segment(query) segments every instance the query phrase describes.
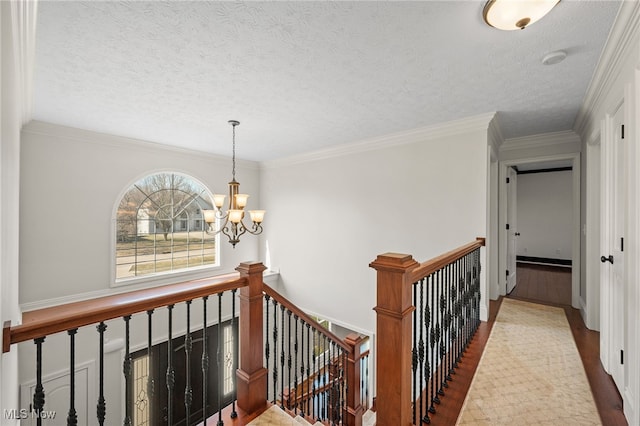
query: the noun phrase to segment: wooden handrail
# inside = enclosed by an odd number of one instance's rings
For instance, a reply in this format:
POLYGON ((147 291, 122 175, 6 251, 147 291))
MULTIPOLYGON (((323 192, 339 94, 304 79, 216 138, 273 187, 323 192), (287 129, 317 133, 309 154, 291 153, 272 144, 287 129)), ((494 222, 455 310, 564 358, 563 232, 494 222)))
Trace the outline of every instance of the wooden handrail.
POLYGON ((316 329, 330 340, 339 345, 346 353, 351 354, 351 348, 340 338, 330 331, 319 325, 317 321, 307 314, 298 308, 291 302, 272 288, 266 284, 263 284, 263 288, 264 292, 304 321, 309 324, 315 324, 317 325, 316 329))
POLYGON ((485 246, 485 238, 479 237, 475 241, 467 244, 424 262, 417 266, 409 274, 409 278, 410 282, 415 282, 452 263, 479 248, 485 246))
POLYGON ((240 277, 238 273, 231 273, 210 278, 139 290, 46 308, 23 313, 22 324, 13 326, 6 322, 3 331, 3 353, 8 352, 13 344, 97 323, 108 320, 186 301, 246 286, 248 282, 247 277, 240 277))

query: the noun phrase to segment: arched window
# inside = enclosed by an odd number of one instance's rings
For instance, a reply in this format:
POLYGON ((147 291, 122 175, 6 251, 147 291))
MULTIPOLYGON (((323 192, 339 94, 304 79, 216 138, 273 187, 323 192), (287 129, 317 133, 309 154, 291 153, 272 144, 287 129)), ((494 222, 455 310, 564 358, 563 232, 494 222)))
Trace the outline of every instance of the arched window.
POLYGON ((208 189, 191 177, 176 173, 163 172, 146 176, 135 183, 125 193, 118 206, 116 218, 116 281, 154 274, 180 271, 207 266, 217 266, 219 263, 216 237, 206 233, 207 225, 203 219, 203 210, 212 208, 212 198, 208 189))

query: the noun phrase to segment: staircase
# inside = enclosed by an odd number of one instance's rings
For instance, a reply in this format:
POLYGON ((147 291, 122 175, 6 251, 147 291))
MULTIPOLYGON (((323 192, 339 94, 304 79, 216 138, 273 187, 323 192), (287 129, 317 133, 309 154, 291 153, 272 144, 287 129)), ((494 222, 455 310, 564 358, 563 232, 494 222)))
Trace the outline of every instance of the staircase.
MULTIPOLYGON (((311 423, 299 416, 293 417, 282 410, 279 406, 274 405, 257 418, 250 422, 247 426, 269 426, 276 425, 297 426, 304 425, 323 426, 322 422, 311 423)), ((363 416, 362 426, 374 426, 376 423, 376 414, 369 409, 363 416)))

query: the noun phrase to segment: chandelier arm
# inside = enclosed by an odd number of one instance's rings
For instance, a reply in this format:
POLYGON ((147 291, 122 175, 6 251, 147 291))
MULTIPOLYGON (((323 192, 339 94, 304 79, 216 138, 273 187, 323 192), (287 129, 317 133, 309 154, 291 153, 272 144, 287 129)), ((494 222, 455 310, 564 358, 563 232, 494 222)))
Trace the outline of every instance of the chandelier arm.
POLYGON ((247 232, 250 234, 254 235, 258 235, 262 233, 263 229, 261 224, 259 223, 253 223, 251 229, 247 227, 244 223, 244 220, 239 223, 241 224, 243 229, 244 229, 243 233, 247 232))
MULTIPOLYGON (((219 216, 217 214, 219 212, 216 212, 216 216, 219 220, 224 220, 224 222, 218 229, 214 231, 206 230, 205 232, 209 235, 214 235, 214 236, 219 234, 226 228, 229 221, 228 220, 228 214, 223 215, 219 216)), ((213 228, 213 223, 208 227, 211 229, 213 228)))

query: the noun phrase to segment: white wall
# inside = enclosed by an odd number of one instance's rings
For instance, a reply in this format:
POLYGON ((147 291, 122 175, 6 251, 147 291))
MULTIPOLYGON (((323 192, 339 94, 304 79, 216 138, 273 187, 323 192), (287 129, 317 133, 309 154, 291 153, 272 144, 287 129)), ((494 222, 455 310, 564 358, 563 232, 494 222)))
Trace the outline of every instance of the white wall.
MULTIPOLYGON (((576 131, 580 134, 583 144, 594 144, 597 137, 601 139, 601 157, 606 159, 608 134, 602 124, 624 103, 625 138, 629 138, 627 159, 628 183, 627 237, 625 241, 625 278, 626 288, 624 312, 624 324, 612 324, 612 310, 609 304, 609 283, 593 280, 587 283, 587 298, 592 297, 588 289, 596 286, 600 289, 601 307, 600 318, 601 360, 605 370, 609 371, 611 363, 620 361, 616 348, 611 348, 609 344, 612 328, 625 330, 624 366, 625 370, 625 385, 619 390, 623 400, 624 412, 629 424, 640 424, 640 334, 640 292, 637 285, 640 280, 640 203, 640 174, 637 169, 640 162, 640 133, 637 127, 640 104, 640 2, 623 2, 615 23, 612 29, 575 124, 576 131)), ((591 235, 599 230, 588 217, 598 217, 596 212, 586 211, 586 240, 601 244, 599 254, 591 242, 586 262, 600 262, 594 255, 609 253, 609 242, 606 228, 601 229, 603 238, 599 240, 591 235)), ((608 175, 608 169, 596 170, 596 165, 587 158, 587 205, 593 210, 601 207, 595 203, 589 201, 597 198, 595 185, 601 184, 608 175)), ((607 265, 599 265, 603 277, 607 275, 607 265)), ((604 226, 607 218, 602 216, 604 226)), ((605 197, 600 199, 604 203, 605 197)))
MULTIPOLYGON (((487 199, 488 165, 487 126, 492 116, 482 118, 474 127, 461 124, 447 127, 448 131, 415 132, 378 139, 371 150, 365 143, 353 149, 264 164, 261 186, 264 204, 270 215, 264 238, 269 247, 272 266, 280 270, 281 290, 300 306, 327 318, 335 319, 353 329, 375 330, 375 271, 367 266, 378 255, 387 252, 408 253, 421 262, 487 234, 487 199)), ((483 301, 489 300, 484 291, 483 301)))
MULTIPOLYGON (((30 94, 32 83, 29 77, 33 59, 36 7, 35 2, 0 2, 1 57, 0 160, 0 325, 7 321, 17 324, 21 317, 18 305, 19 271, 18 255, 19 241, 18 229, 19 225, 20 153, 20 129, 24 121, 30 114, 30 94)), ((11 352, 0 354, 0 416, 7 409, 18 409, 17 389, 18 385, 18 351, 12 348, 11 352)), ((4 425, 18 424, 16 420, 2 418, 0 422, 4 425)))
MULTIPOLYGON (((37 122, 33 122, 23 128, 22 143, 20 257, 20 303, 24 304, 72 295, 110 291, 114 266, 112 256, 114 241, 113 223, 115 207, 124 191, 139 178, 157 171, 176 171, 190 175, 203 183, 213 192, 226 193, 231 171, 231 160, 199 152, 171 149, 158 145, 37 122)), ((246 234, 235 249, 221 236, 221 268, 205 271, 206 275, 230 272, 242 261, 259 259, 258 238, 246 234)), ((237 174, 242 190, 250 195, 248 209, 260 206, 257 163, 238 161, 237 174)))
MULTIPOLYGON (((114 234, 113 227, 114 211, 120 197, 129 186, 144 175, 158 171, 176 171, 190 175, 202 182, 212 191, 226 193, 231 171, 231 160, 199 152, 171 149, 160 145, 32 121, 22 130, 20 214, 20 304, 27 309, 123 291, 140 286, 112 288, 114 234)), ((209 269, 199 274, 209 276, 233 271, 241 261, 259 260, 259 238, 245 234, 234 250, 224 237, 221 237, 221 267, 209 269)), ((106 356, 108 382, 106 386, 108 418, 121 420, 122 362, 122 352, 118 350, 106 356)), ((43 346, 43 376, 68 368, 68 339, 65 332, 47 338, 43 346)), ((260 206, 257 163, 237 161, 237 177, 243 190, 250 194, 249 208, 260 206)), ((98 360, 98 335, 93 325, 81 329, 76 337, 77 346, 76 363, 98 360)), ((20 343, 19 383, 34 380, 35 359, 33 342, 20 343)), ((146 314, 133 317, 131 339, 132 351, 146 344, 146 314)), ((167 309, 160 309, 154 316, 154 341, 166 340, 167 309)), ((185 330, 184 305, 178 305, 174 315, 174 337, 185 330)), ((109 321, 106 337, 110 339, 123 338, 123 320, 109 321)), ((201 324, 201 301, 194 301, 192 325, 201 324)), ((217 301, 209 302, 211 321, 217 301)), ((172 280, 185 281, 187 277, 172 280)), ((230 315, 225 308, 223 315, 230 315)))
POLYGON ((520 235, 517 241, 517 255, 524 256, 570 260, 572 256, 573 208, 573 183, 572 171, 558 171, 554 172, 519 174, 517 178, 517 231, 520 235))

